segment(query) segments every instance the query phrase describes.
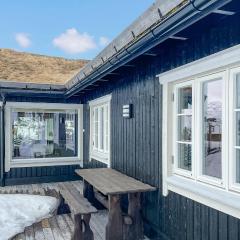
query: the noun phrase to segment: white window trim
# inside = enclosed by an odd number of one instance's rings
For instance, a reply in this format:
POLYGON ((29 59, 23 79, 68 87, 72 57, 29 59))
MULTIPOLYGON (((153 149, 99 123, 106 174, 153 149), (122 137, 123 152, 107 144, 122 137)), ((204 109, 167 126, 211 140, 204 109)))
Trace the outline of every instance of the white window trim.
MULTIPOLYGON (((172 128, 173 112, 171 107, 169 107, 172 101, 173 83, 193 80, 197 78, 203 78, 211 74, 221 74, 231 80, 232 71, 237 71, 236 68, 240 69, 240 45, 236 46, 209 56, 167 72, 158 75, 159 81, 163 88, 163 116, 164 116, 162 124, 163 133, 162 146, 162 178, 163 195, 167 196, 169 191, 172 191, 218 210, 235 217, 240 218, 240 190, 240 184, 233 184, 233 179, 228 179, 228 176, 232 176, 232 172, 234 169, 234 164, 230 160, 229 169, 225 166, 221 166, 226 169, 222 171, 225 187, 225 189, 207 183, 207 181, 194 181, 191 179, 173 174, 172 160, 173 146, 172 142, 173 130, 172 128)), ((230 149, 233 139, 229 134, 229 129, 233 129, 231 118, 230 117, 229 122, 225 119, 226 126, 224 127, 223 131, 226 135, 222 140, 230 139, 229 144, 223 143, 226 147, 222 157, 226 159, 232 158, 230 149)), ((226 101, 224 109, 224 116, 227 116, 233 107, 233 103, 226 101)), ((226 81, 226 97, 229 88, 234 88, 230 85, 232 81, 226 81)), ((195 154, 198 154, 199 148, 195 154)), ((195 174, 199 176, 199 172, 195 174)), ((204 180, 209 180, 208 178, 204 180)))
MULTIPOLYGON (((226 172, 227 165, 225 160, 224 162, 224 159, 228 159, 228 148, 226 140, 228 132, 228 126, 226 116, 228 107, 227 109, 228 90, 226 85, 226 81, 228 73, 228 71, 226 70, 221 72, 217 73, 210 74, 206 76, 197 78, 197 91, 196 98, 201 99, 200 104, 202 103, 202 84, 205 82, 211 81, 215 79, 222 79, 223 81, 223 95, 222 116, 222 171, 222 179, 218 179, 210 176, 204 175, 202 173, 202 167, 203 165, 202 158, 199 158, 200 162, 196 163, 198 165, 197 180, 207 183, 209 183, 216 186, 224 188, 227 186, 227 170, 226 172)), ((196 114, 197 126, 202 126, 201 122, 203 117, 202 108, 202 107, 203 106, 199 105, 195 108, 199 110, 200 111, 196 111, 196 114)), ((196 156, 201 156, 202 154, 202 148, 201 144, 198 144, 198 146, 196 150, 196 156)), ((197 134, 196 139, 202 139, 202 129, 198 130, 200 131, 196 131, 197 134)))
MULTIPOLYGON (((174 101, 173 108, 173 136, 174 134, 173 141, 173 151, 175 157, 177 154, 177 120, 178 102, 176 101, 174 101)), ((191 178, 195 176, 195 170, 194 172, 195 167, 194 163, 196 162, 192 161, 192 171, 189 171, 181 169, 178 166, 178 162, 175 158, 173 166, 173 173, 185 176, 191 178)), ((173 90, 174 92, 174 98, 178 99, 178 89, 185 86, 192 86, 192 90, 194 90, 193 86, 194 82, 193 81, 189 81, 187 82, 182 82, 175 85, 173 90)), ((195 116, 194 105, 194 101, 192 105, 193 106, 192 111, 192 139, 191 143, 192 147, 192 158, 193 160, 194 152, 195 151, 193 147, 194 145, 194 137, 195 133, 194 124, 193 126, 195 116)))
POLYGON ((110 133, 111 125, 111 103, 112 95, 110 94, 108 95, 107 95, 91 101, 89 102, 90 110, 90 130, 89 147, 89 151, 90 161, 93 159, 103 163, 110 167, 111 163, 110 155, 111 151, 111 147, 110 149, 111 143, 110 141, 111 137, 111 131, 110 133), (108 153, 103 153, 99 151, 94 150, 92 143, 93 134, 92 125, 92 120, 93 122, 92 116, 92 112, 94 107, 100 106, 102 105, 108 105, 109 109, 108 124, 108 132, 109 136, 108 145, 108 153))
MULTIPOLYGON (((229 117, 230 118, 229 125, 229 130, 230 128, 229 135, 229 151, 230 161, 229 168, 229 172, 233 172, 233 174, 231 176, 229 173, 229 186, 230 190, 240 192, 240 183, 235 183, 236 173, 236 156, 235 149, 233 149, 233 146, 235 146, 236 132, 236 120, 234 112, 235 112, 236 106, 235 108, 236 99, 236 95, 234 94, 233 98, 230 98, 229 101, 229 110, 230 108, 229 117)), ((229 85, 230 91, 234 91, 235 88, 236 90, 235 79, 235 75, 238 73, 240 73, 240 67, 236 67, 238 68, 231 69, 230 72, 230 80, 229 85)))
POLYGON ((8 172, 11 168, 34 167, 48 166, 69 165, 78 165, 83 166, 83 109, 82 105, 76 104, 69 104, 47 103, 40 103, 18 102, 7 102, 5 108, 5 130, 6 128, 5 137, 5 171, 8 172), (30 109, 46 110, 50 109, 57 110, 78 110, 78 130, 77 134, 78 138, 78 156, 74 157, 63 157, 49 158, 45 158, 35 159, 12 159, 12 140, 11 127, 12 129, 11 122, 11 114, 12 110, 18 108, 16 109, 32 110, 30 109))

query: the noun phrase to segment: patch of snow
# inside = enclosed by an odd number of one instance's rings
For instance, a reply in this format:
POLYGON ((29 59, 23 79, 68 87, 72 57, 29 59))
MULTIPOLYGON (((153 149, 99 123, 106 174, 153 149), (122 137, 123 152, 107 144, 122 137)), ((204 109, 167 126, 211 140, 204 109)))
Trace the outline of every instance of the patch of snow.
POLYGON ((52 197, 46 196, 31 195, 21 194, 0 194, 0 240, 7 240, 13 237, 17 234, 23 232, 26 227, 30 226, 34 223, 39 222, 44 219, 52 216, 53 212, 57 209, 59 203, 58 199, 52 197))

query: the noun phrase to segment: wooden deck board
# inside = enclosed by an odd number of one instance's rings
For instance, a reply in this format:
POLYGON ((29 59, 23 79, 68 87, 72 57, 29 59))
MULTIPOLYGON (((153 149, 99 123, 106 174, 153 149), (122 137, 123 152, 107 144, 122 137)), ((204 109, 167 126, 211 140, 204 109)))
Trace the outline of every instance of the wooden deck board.
MULTIPOLYGON (((73 231, 74 226, 73 221, 71 214, 64 214, 62 215, 58 215, 53 217, 49 219, 46 219, 39 223, 37 223, 32 226, 27 227, 24 232, 16 236, 11 240, 55 240, 71 240, 71 235, 73 231)), ((48 189, 54 189, 58 191, 60 190, 60 183, 45 183, 43 184, 38 184, 24 185, 12 186, 0 187, 0 193, 30 193, 28 194, 35 193, 39 193, 45 196, 44 189, 50 188, 48 189)), ((94 234, 96 240, 105 240, 105 228, 107 221, 107 210, 102 210, 95 214, 92 214, 92 216, 90 224, 94 234)), ((81 193, 83 192, 83 188, 82 181, 69 182, 81 193)))
MULTIPOLYGON (((27 227, 24 232, 16 236, 11 240, 71 240, 71 236, 73 231, 73 220, 71 214, 64 214, 60 215, 56 215, 49 219, 46 219, 39 223, 37 223, 32 226, 27 227)), ((37 192, 44 195, 44 189, 52 189, 59 190, 59 183, 43 183, 45 184, 40 184, 22 185, 14 186, 0 187, 0 193, 16 193, 16 191, 19 193, 23 192, 24 193, 32 193, 37 192)), ((94 234, 95 240, 105 240, 105 229, 107 222, 108 218, 108 214, 107 210, 101 210, 96 213, 92 214, 92 219, 91 217, 90 225, 92 229, 94 234)), ((79 192, 83 193, 83 186, 82 181, 73 181, 75 182, 70 182, 79 192)))
MULTIPOLYGON (((19 234, 11 240, 18 240, 22 239, 31 240, 69 240, 71 239, 71 235, 73 231, 73 224, 71 216, 71 214, 64 214, 62 215, 58 215, 53 217, 48 220, 49 224, 48 226, 44 225, 47 224, 42 222, 40 223, 34 224, 34 226, 28 227, 26 228, 24 233, 19 234)), ((105 238, 105 225, 107 217, 107 211, 102 209, 99 213, 93 214, 90 224, 91 227, 94 233, 94 236, 96 240, 104 240, 105 238)))

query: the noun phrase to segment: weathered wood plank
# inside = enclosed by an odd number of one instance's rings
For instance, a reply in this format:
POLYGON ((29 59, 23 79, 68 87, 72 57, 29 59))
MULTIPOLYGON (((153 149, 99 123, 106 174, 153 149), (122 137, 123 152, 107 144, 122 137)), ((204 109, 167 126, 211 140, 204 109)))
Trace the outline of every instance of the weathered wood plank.
POLYGON ((69 224, 66 224, 65 220, 62 215, 60 215, 56 218, 57 222, 57 223, 64 239, 65 240, 70 240, 71 238, 71 230, 69 226, 67 225, 69 224))
POLYGON ((55 216, 51 218, 50 217, 49 222, 50 226, 52 230, 53 235, 55 240, 65 240, 62 233, 62 230, 60 229, 59 228, 57 221, 55 216))
POLYGON ((128 225, 125 229, 127 230, 126 233, 126 237, 125 239, 133 240, 137 239, 141 240, 144 236, 143 231, 143 221, 141 213, 141 193, 130 193, 132 194, 128 194, 129 203, 128 210, 128 214, 132 220, 132 224, 128 225))
POLYGON ((63 197, 71 210, 72 213, 77 214, 88 214, 97 212, 97 209, 91 205, 86 198, 83 197, 74 187, 71 183, 61 183, 63 184, 59 184, 60 190, 60 192, 63 197))
POLYGON ((113 240, 111 239, 118 240, 122 240, 123 238, 123 220, 121 208, 120 203, 120 195, 112 195, 110 196, 109 197, 109 211, 108 222, 106 228, 106 240, 113 240))
POLYGON ((30 226, 26 228, 25 231, 26 240, 34 240, 35 236, 34 238, 34 231, 33 226, 30 226))
POLYGON ((54 235, 50 226, 49 220, 47 219, 45 219, 41 221, 43 232, 44 236, 46 240, 58 240, 54 238, 54 235))
POLYGON ((43 231, 41 222, 34 224, 33 226, 35 234, 35 239, 38 240, 45 240, 44 234, 43 231))
POLYGON ((126 193, 143 192, 154 191, 157 189, 156 188, 149 185, 136 180, 136 179, 130 177, 112 169, 106 168, 103 168, 99 169, 92 169, 76 170, 77 174, 82 177, 88 182, 105 195, 114 194, 122 194, 126 193))

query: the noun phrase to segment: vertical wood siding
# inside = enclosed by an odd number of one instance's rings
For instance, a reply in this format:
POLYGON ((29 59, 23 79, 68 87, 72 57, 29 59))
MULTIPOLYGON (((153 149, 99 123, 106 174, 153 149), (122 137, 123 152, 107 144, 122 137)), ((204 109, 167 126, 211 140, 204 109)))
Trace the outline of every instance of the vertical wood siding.
POLYGON ((163 239, 186 240, 236 240, 240 239, 240 221, 232 217, 186 198, 171 192, 166 198, 162 196, 162 161, 161 157, 162 135, 162 131, 161 127, 162 123, 162 90, 155 76, 160 73, 177 67, 240 43, 240 24, 238 24, 240 17, 237 15, 228 20, 221 22, 218 27, 210 28, 206 25, 201 29, 197 29, 196 36, 185 42, 174 41, 167 43, 158 49, 161 54, 157 57, 143 57, 136 63, 136 67, 130 71, 121 71, 122 76, 117 80, 99 88, 99 90, 92 92, 82 98, 83 102, 86 104, 85 109, 84 123, 85 133, 84 157, 88 167, 94 167, 98 166, 97 161, 88 163, 89 139, 89 110, 87 105, 88 101, 107 94, 112 93, 111 112, 111 159, 112 167, 116 169, 140 180, 158 187, 158 192, 145 194, 144 197, 144 216, 145 220, 152 228, 160 233, 163 239), (134 110, 134 118, 125 120, 122 116, 122 105, 132 103, 134 110))

